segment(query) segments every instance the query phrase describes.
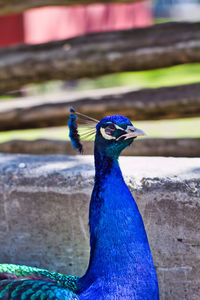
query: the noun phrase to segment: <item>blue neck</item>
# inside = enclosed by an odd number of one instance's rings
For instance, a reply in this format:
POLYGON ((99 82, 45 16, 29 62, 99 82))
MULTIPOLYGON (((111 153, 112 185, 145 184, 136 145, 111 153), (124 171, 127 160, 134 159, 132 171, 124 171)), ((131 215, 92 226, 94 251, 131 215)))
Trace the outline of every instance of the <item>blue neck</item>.
MULTIPOLYGON (((155 272, 146 234, 144 227, 143 222, 136 204, 129 190, 124 181, 117 159, 108 158, 106 155, 95 150, 95 183, 91 199, 89 216, 90 234, 90 243, 91 249, 89 266, 87 271, 80 281, 82 299, 88 299, 95 296, 99 299, 141 299, 139 298, 134 298, 133 295, 138 286, 144 285, 145 276, 149 276, 151 272, 155 278, 155 272), (108 297, 113 293, 116 298, 108 297)), ((148 293, 149 286, 145 292, 148 293)), ((153 300, 159 298, 149 298, 153 300)))

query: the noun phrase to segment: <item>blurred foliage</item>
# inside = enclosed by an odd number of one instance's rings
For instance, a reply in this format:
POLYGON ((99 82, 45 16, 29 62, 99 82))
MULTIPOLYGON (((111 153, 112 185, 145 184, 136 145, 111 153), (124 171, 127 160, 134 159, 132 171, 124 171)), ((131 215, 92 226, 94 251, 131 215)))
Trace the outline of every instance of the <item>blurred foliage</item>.
POLYGON ((164 18, 161 17, 159 18, 155 18, 154 20, 154 24, 158 24, 172 22, 176 22, 176 19, 172 18, 166 18, 162 17, 164 18))
POLYGON ((83 90, 99 88, 106 88, 118 86, 132 86, 136 88, 154 88, 187 84, 195 83, 200 82, 200 64, 186 64, 172 67, 153 70, 146 71, 130 72, 119 73, 102 76, 95 79, 83 79, 79 81, 78 88, 79 90, 83 90))
MULTIPOLYGON (((76 91, 85 90, 106 88, 124 86, 128 86, 134 89, 151 88, 157 88, 162 87, 196 83, 200 82, 200 64, 195 63, 193 64, 188 64, 153 70, 132 72, 128 72, 111 74, 92 79, 87 79, 73 80, 64 82, 59 80, 49 81, 45 83, 37 84, 32 84, 27 86, 23 88, 23 96, 29 96, 46 95, 61 92, 76 91)), ((5 96, 0 96, 0 100, 10 99, 17 96, 10 93, 5 96)))
MULTIPOLYGON (((147 134, 147 138, 182 138, 189 137, 200 138, 200 118, 187 118, 185 119, 164 120, 152 121, 140 121, 132 122, 135 126, 144 130, 147 134)), ((48 128, 38 129, 18 130, 3 132, 0 133, 0 142, 4 142, 17 139, 26 140, 46 139, 65 140, 69 140, 68 134, 68 130, 65 125, 61 127, 48 128)))
POLYGON ((8 100, 13 98, 13 96, 11 95, 2 95, 4 96, 0 96, 0 100, 8 100))

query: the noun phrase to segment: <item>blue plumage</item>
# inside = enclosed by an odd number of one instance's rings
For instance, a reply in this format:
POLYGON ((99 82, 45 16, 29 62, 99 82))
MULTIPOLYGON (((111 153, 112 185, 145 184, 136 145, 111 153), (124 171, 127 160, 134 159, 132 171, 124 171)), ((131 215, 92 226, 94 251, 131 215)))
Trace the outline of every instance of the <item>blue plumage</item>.
MULTIPOLYGON (((33 274, 44 277, 40 280, 24 279, 23 281, 17 280, 2 280, 0 283, 0 299, 10 299, 17 300, 23 293, 23 299, 26 300, 30 299, 28 295, 32 295, 32 299, 63 299, 67 300, 71 299, 88 300, 159 300, 159 292, 157 278, 149 245, 142 218, 135 201, 124 180, 118 162, 118 158, 122 150, 131 145, 134 139, 140 135, 144 135, 143 131, 136 128, 131 123, 126 117, 116 115, 103 118, 96 126, 96 133, 94 150, 95 160, 95 183, 91 198, 89 215, 90 237, 90 259, 88 268, 84 276, 80 279, 68 277, 64 275, 53 273, 43 270, 38 271, 34 268, 30 273, 28 267, 17 268, 18 272, 26 274, 26 276, 33 274), (54 282, 47 282, 47 278, 51 280, 54 282), (8 296, 8 290, 11 297, 8 296)), ((82 147, 76 121, 76 112, 71 108, 69 122, 70 138, 75 149, 82 153, 82 147)), ((14 266, 1 268, 6 272, 12 273, 11 269, 15 269, 14 266)), ((90 123, 91 120, 96 122, 97 120, 90 118, 90 123)))
POLYGON ((90 239, 91 251, 90 260, 87 272, 79 281, 80 295, 80 299, 139 300, 159 300, 159 295, 157 278, 148 241, 142 219, 134 199, 124 181, 118 162, 118 158, 122 150, 130 145, 136 136, 141 135, 141 131, 133 127, 131 123, 127 118, 120 116, 105 117, 97 126, 97 131, 95 141, 95 183, 91 199, 89 220, 90 228, 90 239), (115 127, 113 130, 113 123, 115 127), (129 135, 128 139, 125 138, 129 135))

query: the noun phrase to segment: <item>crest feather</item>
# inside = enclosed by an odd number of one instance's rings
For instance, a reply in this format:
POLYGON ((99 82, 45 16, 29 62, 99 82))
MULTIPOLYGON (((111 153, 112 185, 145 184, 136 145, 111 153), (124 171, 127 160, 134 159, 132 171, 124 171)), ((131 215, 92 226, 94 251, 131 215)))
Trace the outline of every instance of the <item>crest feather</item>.
POLYGON ((70 108, 69 111, 70 113, 68 122, 69 130, 69 136, 71 141, 74 148, 74 149, 78 150, 82 155, 83 151, 83 147, 81 143, 81 139, 87 139, 93 137, 96 131, 96 125, 99 121, 95 119, 81 113, 77 112, 76 112, 74 108, 70 108), (83 130, 79 130, 78 122, 86 124, 85 126, 84 124, 85 130, 81 128, 83 130))

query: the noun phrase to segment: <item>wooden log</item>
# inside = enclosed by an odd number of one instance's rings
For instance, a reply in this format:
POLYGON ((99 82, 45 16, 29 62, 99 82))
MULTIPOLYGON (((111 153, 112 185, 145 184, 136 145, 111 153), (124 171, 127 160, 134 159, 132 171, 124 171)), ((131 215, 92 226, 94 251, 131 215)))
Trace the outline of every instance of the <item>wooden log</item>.
POLYGON ((28 9, 40 7, 53 6, 63 6, 82 5, 86 5, 100 3, 108 4, 109 3, 120 3, 137 2, 142 0, 36 0, 38 1, 32 0, 11 0, 3 1, 5 0, 0 0, 0 15, 10 14, 22 12, 28 9))
MULTIPOLYGON (((126 156, 163 156, 186 157, 200 157, 200 138, 163 138, 147 138, 143 139, 137 139, 134 141, 133 146, 127 148, 122 154, 126 156)), ((60 154, 75 155, 80 154, 74 150, 70 142, 63 141, 59 140, 53 140, 42 139, 33 141, 16 140, 4 143, 0 143, 0 152, 5 153, 37 154, 60 154)), ((88 155, 93 154, 93 142, 83 142, 84 154, 88 155)))
POLYGON ((89 77, 93 77, 105 74, 118 72, 129 71, 146 70, 170 66, 187 63, 200 62, 200 23, 170 23, 166 24, 160 24, 147 28, 91 34, 66 40, 36 45, 26 45, 0 49, 0 91, 3 92, 17 89, 26 84, 36 82, 42 82, 53 79, 64 80, 68 80, 89 77))
POLYGON ((0 101, 0 131, 5 130, 31 128, 66 125, 69 107, 74 106, 80 112, 87 114, 100 120, 103 116, 114 114, 121 114, 126 116, 132 120, 138 120, 189 117, 200 116, 200 84, 193 84, 174 87, 169 87, 154 89, 149 89, 134 91, 129 88, 119 88, 88 91, 89 92, 76 92, 65 94, 59 96, 39 97, 26 97, 21 99, 0 101))

